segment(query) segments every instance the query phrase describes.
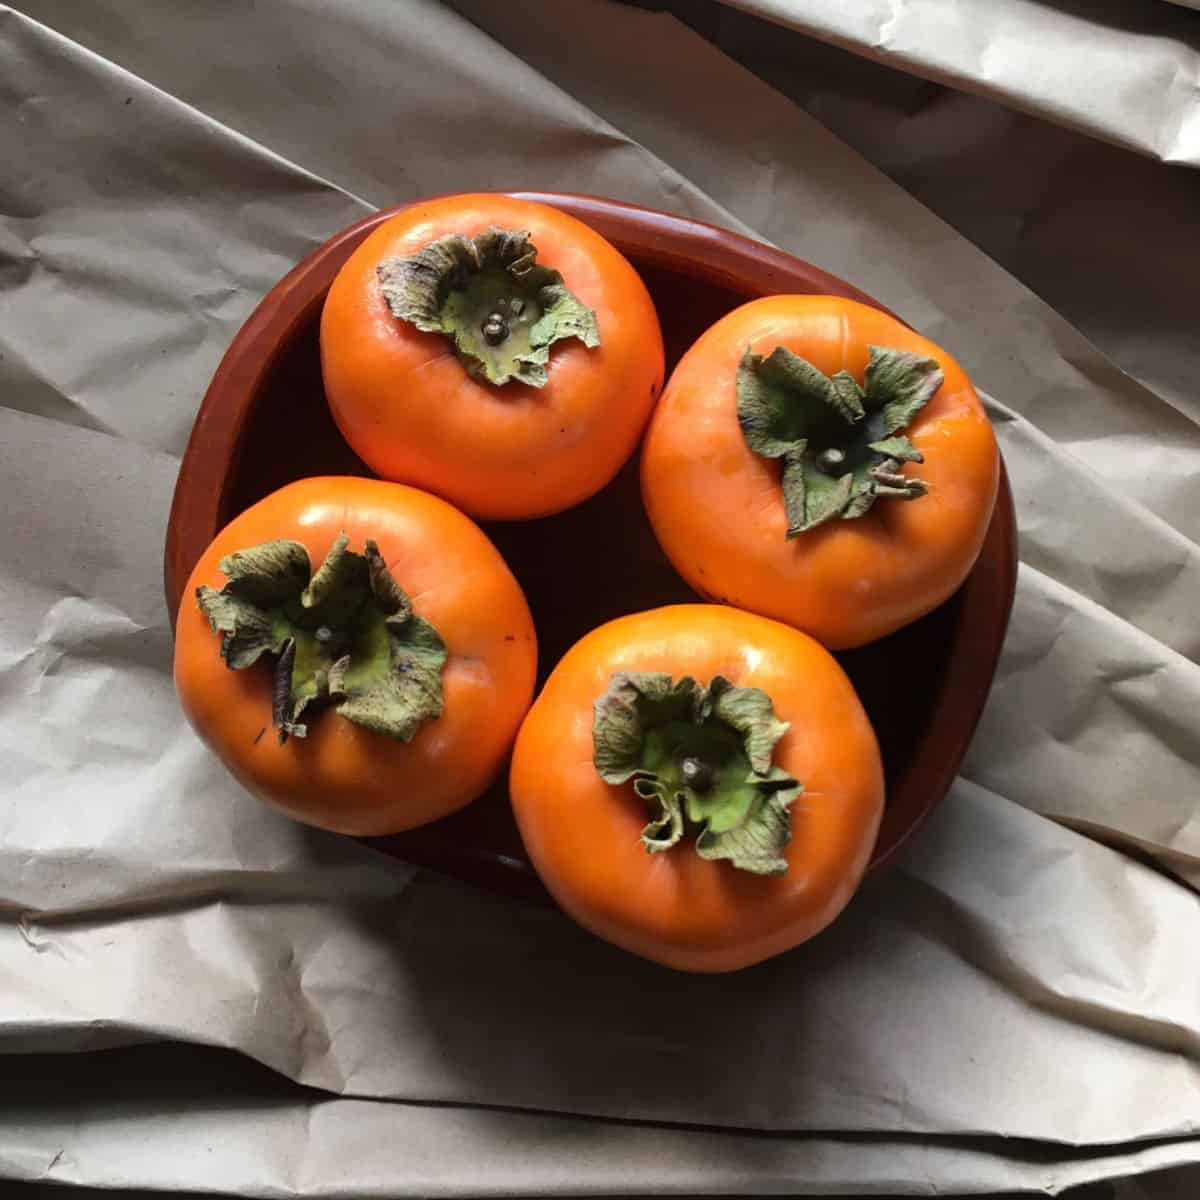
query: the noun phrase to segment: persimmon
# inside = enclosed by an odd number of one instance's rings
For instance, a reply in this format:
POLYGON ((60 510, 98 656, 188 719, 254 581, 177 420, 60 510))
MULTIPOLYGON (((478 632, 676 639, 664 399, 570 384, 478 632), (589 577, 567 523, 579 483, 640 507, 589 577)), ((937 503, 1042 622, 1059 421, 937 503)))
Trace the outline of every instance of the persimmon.
POLYGON ((191 574, 177 620, 174 673, 183 709, 201 737, 249 791, 299 820, 343 833, 367 835, 398 832, 433 820, 473 801, 501 769, 532 696, 536 669, 536 637, 524 594, 493 544, 469 518, 438 497, 407 486, 360 478, 323 477, 301 480, 269 495, 233 519, 210 544, 191 574))
POLYGON ((876 836, 884 800, 883 770, 875 734, 850 681, 830 653, 807 634, 754 614, 715 605, 677 605, 619 618, 584 636, 560 661, 522 724, 513 754, 509 791, 522 838, 537 872, 560 905, 583 926, 620 947, 678 969, 700 972, 733 971, 789 949, 822 930, 845 906, 861 880, 876 836))
POLYGON ((952 595, 974 565, 988 529, 998 487, 999 456, 991 424, 967 375, 948 353, 894 318, 869 306, 837 297, 780 295, 746 303, 711 326, 685 354, 672 374, 646 433, 641 468, 644 503, 660 544, 680 574, 701 594, 795 625, 836 650, 871 642, 928 613, 952 595))
POLYGON ((360 245, 337 275, 323 307, 320 336, 323 379, 332 414, 348 443, 378 475, 431 490, 481 519, 525 519, 557 512, 586 499, 610 481, 634 450, 663 383, 663 340, 652 300, 634 268, 609 242, 585 224, 552 207, 499 194, 463 194, 416 203, 383 223, 360 245))

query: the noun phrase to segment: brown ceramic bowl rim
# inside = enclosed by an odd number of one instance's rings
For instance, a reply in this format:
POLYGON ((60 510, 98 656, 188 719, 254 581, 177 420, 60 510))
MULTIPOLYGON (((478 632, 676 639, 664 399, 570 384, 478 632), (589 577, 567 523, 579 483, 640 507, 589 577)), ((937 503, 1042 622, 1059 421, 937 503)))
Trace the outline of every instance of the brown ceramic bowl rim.
MULTIPOLYGON (((201 506, 214 535, 226 503, 225 486, 236 470, 236 455, 252 404, 231 404, 231 397, 254 396, 301 325, 312 320, 344 258, 370 231, 398 213, 438 196, 429 196, 367 214, 315 248, 270 289, 238 331, 215 372, 201 404, 181 464, 169 519, 164 558, 164 581, 167 605, 173 626, 183 589, 203 548, 181 542, 182 508, 201 506)), ((597 229, 636 262, 678 270, 710 285, 744 293, 748 273, 765 286, 764 292, 795 293, 786 283, 800 274, 818 287, 812 294, 827 294, 856 300, 904 321, 869 294, 803 260, 743 234, 688 217, 599 196, 541 191, 495 189, 475 194, 501 194, 558 207, 597 229)), ((1003 593, 994 597, 990 623, 974 633, 992 669, 983 683, 952 656, 930 713, 932 723, 946 722, 957 734, 950 740, 964 752, 977 726, 994 674, 1015 594, 1016 544, 1012 496, 1002 458, 1000 485, 987 541, 998 535, 1004 545, 995 557, 1003 593)), ((872 872, 893 858, 948 792, 961 762, 961 755, 952 763, 919 761, 925 798, 906 807, 906 826, 894 830, 886 847, 877 842, 869 867, 872 872)), ((967 590, 980 565, 978 561, 962 588, 967 590)), ((190 526, 202 524, 192 510, 190 526)))

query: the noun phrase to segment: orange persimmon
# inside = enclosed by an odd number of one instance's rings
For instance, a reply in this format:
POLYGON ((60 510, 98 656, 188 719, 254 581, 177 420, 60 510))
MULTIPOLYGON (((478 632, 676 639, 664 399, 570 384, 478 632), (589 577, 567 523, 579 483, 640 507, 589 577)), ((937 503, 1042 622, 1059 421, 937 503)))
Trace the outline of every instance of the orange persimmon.
POLYGON ((853 647, 882 637, 939 606, 959 587, 980 553, 999 486, 999 458, 994 433, 968 376, 946 352, 885 313, 853 301, 829 296, 781 295, 746 303, 713 325, 689 349, 672 374, 646 434, 641 467, 644 504, 661 545, 681 575, 701 594, 802 628, 833 649, 853 647))
POLYGON ((632 952, 676 968, 699 972, 729 972, 773 956, 815 935, 840 913, 861 881, 878 830, 884 798, 883 770, 875 735, 851 682, 829 652, 805 633, 756 615, 716 605, 679 605, 619 618, 584 636, 560 661, 521 726, 511 765, 510 794, 524 844, 543 882, 565 910, 590 931, 632 952))
POLYGON ((468 517, 437 497, 404 485, 360 478, 320 477, 289 484, 242 512, 217 535, 191 573, 177 620, 174 673, 184 711, 201 737, 248 790, 299 820, 339 832, 368 835, 398 832, 433 820, 475 800, 501 768, 532 697, 536 668, 536 636, 524 594, 494 545, 468 517))
POLYGON ((426 488, 482 519, 524 519, 561 511, 589 497, 610 481, 634 450, 663 383, 663 343, 657 315, 645 286, 629 262, 600 234, 556 208, 499 194, 463 194, 419 202, 384 222, 358 247, 334 280, 323 308, 320 335, 322 371, 331 412, 348 443, 379 476, 426 488))

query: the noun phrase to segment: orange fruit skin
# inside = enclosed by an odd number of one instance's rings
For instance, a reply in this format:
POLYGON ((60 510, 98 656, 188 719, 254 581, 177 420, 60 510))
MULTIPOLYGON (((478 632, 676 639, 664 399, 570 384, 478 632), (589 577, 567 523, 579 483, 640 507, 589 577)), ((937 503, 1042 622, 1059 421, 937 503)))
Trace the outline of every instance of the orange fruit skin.
POLYGON ((465 806, 483 792, 502 767, 533 694, 537 655, 536 633, 523 592, 493 544, 468 517, 433 495, 402 485, 361 478, 323 477, 305 479, 280 489, 243 512, 219 533, 196 565, 185 590, 176 626, 174 678, 184 712, 201 737, 251 793, 302 822, 347 834, 375 835, 411 829, 465 806), (219 642, 193 597, 200 584, 219 589, 226 581, 217 564, 229 552, 281 538, 305 544, 315 571, 342 530, 360 554, 367 538, 374 539, 398 583, 407 591, 416 613, 436 626, 449 652, 443 672, 444 711, 405 744, 364 729, 327 708, 306 718, 308 737, 291 737, 281 746, 272 725, 272 667, 265 659, 244 670, 229 670, 219 656, 219 642))
POLYGON ((833 649, 854 647, 880 638, 934 609, 955 593, 977 559, 989 526, 999 481, 999 455, 992 427, 965 372, 944 350, 889 316, 861 303, 834 297, 781 295, 750 302, 711 326, 686 353, 670 377, 644 440, 641 471, 644 504, 661 546, 683 578, 702 595, 776 619, 805 630, 833 649), (861 383, 871 344, 917 352, 940 362, 945 381, 905 432, 925 458, 902 469, 928 483, 929 494, 909 502, 880 498, 864 516, 850 520, 835 519, 787 542, 780 461, 762 458, 747 447, 737 417, 736 373, 746 350, 765 355, 782 345, 831 375, 844 368, 861 383))
POLYGON ((521 726, 510 769, 510 795, 524 844, 544 883, 565 911, 597 935, 636 954, 684 971, 727 973, 785 951, 818 933, 844 908, 860 882, 876 838, 884 801, 884 776, 875 734, 849 679, 826 649, 802 632, 756 615, 715 605, 677 605, 619 618, 584 636, 560 661, 521 726), (607 785, 593 766, 593 706, 616 671, 668 671, 675 679, 689 674, 704 685, 720 673, 737 685, 763 688, 772 698, 776 715, 791 726, 775 749, 774 760, 804 785, 791 807, 792 834, 786 849, 787 872, 762 877, 697 855, 692 832, 670 850, 651 855, 638 840, 649 813, 630 785, 607 785))
POLYGON ((333 282, 323 309, 320 334, 323 379, 333 417, 351 447, 379 476, 428 489, 480 519, 525 519, 560 511, 579 503, 605 486, 633 453, 663 384, 663 341, 654 304, 636 271, 610 243, 583 223, 549 206, 499 195, 466 194, 417 203, 379 226, 352 255, 333 282), (531 231, 540 262, 559 271, 567 288, 596 313, 601 344, 590 349, 576 339, 561 339, 551 348, 548 381, 541 389, 513 382, 497 387, 470 376, 443 335, 423 332, 391 315, 377 276, 378 265, 392 256, 407 256, 451 232, 472 236, 490 226, 531 231))

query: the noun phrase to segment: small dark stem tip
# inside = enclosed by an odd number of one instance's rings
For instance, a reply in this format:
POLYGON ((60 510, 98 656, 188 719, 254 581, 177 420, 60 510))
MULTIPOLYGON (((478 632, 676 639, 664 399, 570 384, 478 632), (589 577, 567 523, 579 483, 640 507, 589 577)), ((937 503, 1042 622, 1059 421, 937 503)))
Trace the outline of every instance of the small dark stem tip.
POLYGON ((481 331, 486 342, 490 345, 496 346, 503 342, 508 336, 510 331, 508 323, 502 313, 494 310, 484 321, 481 326, 481 331))
POLYGON ((831 473, 835 471, 843 465, 846 459, 846 453, 838 447, 830 447, 820 452, 817 458, 817 464, 824 471, 831 473))
POLYGON ((681 761, 680 766, 681 777, 684 785, 697 792, 704 792, 710 789, 714 781, 714 774, 711 766, 698 757, 688 756, 681 761))

